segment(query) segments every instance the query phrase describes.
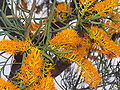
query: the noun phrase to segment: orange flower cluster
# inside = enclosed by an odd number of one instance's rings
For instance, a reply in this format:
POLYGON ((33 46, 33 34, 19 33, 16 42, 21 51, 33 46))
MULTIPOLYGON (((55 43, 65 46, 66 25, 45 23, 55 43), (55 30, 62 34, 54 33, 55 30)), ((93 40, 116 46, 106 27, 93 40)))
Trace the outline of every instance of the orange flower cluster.
POLYGON ((54 85, 53 77, 48 76, 43 78, 40 80, 40 90, 57 90, 54 85))
POLYGON ((96 86, 99 85, 102 81, 102 79, 96 68, 94 66, 88 59, 84 59, 82 63, 81 62, 82 66, 82 75, 84 78, 84 80, 85 82, 90 84, 90 87, 94 88, 98 87, 96 86))
POLYGON ((69 6, 63 2, 59 3, 58 4, 56 7, 56 14, 58 15, 55 15, 54 20, 55 21, 59 20, 60 19, 63 18, 61 19, 66 18, 66 13, 72 13, 72 8, 71 7, 67 7, 69 6), (56 16, 57 16, 57 17, 56 18, 56 16), (59 19, 58 19, 58 18, 59 18, 59 19))
POLYGON ((77 35, 77 31, 70 29, 66 29, 57 34, 54 38, 49 41, 51 46, 52 46, 53 50, 54 48, 64 52, 65 50, 65 52, 68 51, 72 51, 69 53, 61 54, 61 55, 66 57, 70 59, 72 59, 72 61, 76 61, 79 62, 84 56, 88 54, 89 49, 91 45, 91 44, 86 41, 86 38, 80 38, 78 34, 77 35))
POLYGON ((33 83, 38 81, 41 76, 42 72, 43 60, 41 56, 41 51, 37 49, 39 48, 33 48, 35 47, 31 48, 30 54, 28 54, 21 68, 19 73, 18 74, 18 79, 21 79, 23 84, 24 84, 27 85, 25 84, 29 85, 33 83))
POLYGON ((4 79, 0 78, 0 90, 21 90, 19 89, 18 89, 16 85, 14 85, 9 81, 5 81, 4 79))
POLYGON ((115 44, 116 43, 111 40, 110 39, 107 35, 105 31, 101 29, 98 29, 100 28, 93 26, 95 27, 92 27, 90 31, 91 31, 91 33, 95 36, 90 36, 92 39, 96 40, 97 43, 96 44, 101 48, 101 52, 104 54, 109 55, 107 56, 111 55, 114 56, 111 58, 115 57, 120 56, 120 46, 115 44))
POLYGON ((86 41, 84 37, 83 39, 79 40, 81 41, 78 46, 76 46, 69 48, 69 47, 61 49, 61 51, 64 51, 62 52, 67 51, 71 51, 71 52, 63 54, 60 55, 67 57, 65 58, 68 58, 68 61, 70 58, 70 61, 75 62, 78 64, 80 63, 83 58, 84 60, 84 56, 87 56, 89 51, 89 49, 91 46, 91 44, 86 41))
MULTIPOLYGON (((59 13, 60 11, 64 13, 68 13, 69 11, 68 5, 63 2, 61 3, 59 3, 56 8, 59 13)), ((70 8, 70 13, 72 10, 72 8, 70 8)))
POLYGON ((49 76, 45 77, 43 77, 43 78, 39 80, 39 83, 38 81, 36 85, 36 83, 30 86, 30 90, 57 90, 54 85, 53 77, 49 76))
POLYGON ((115 7, 117 7, 119 4, 119 0, 106 0, 102 1, 96 4, 95 5, 93 8, 93 10, 97 11, 99 13, 97 14, 104 15, 107 13, 105 12, 111 13, 115 7))
POLYGON ((23 52, 29 50, 31 48, 30 45, 30 41, 24 41, 10 40, 1 40, 0 43, 0 51, 4 51, 10 54, 15 54, 19 52, 23 52))
POLYGON ((79 44, 81 40, 81 39, 77 33, 77 31, 70 29, 66 29, 57 34, 56 35, 54 38, 49 41, 51 46, 63 47, 68 46, 66 47, 70 46, 68 47, 79 45, 79 44))

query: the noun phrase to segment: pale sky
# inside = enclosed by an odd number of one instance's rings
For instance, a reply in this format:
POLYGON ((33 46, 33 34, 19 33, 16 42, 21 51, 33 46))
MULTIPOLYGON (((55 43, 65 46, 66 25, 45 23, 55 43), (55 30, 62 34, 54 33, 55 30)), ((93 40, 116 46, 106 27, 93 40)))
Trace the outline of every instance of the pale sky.
MULTIPOLYGON (((5 71, 4 71, 6 75, 9 75, 10 71, 10 67, 12 66, 8 65, 5 67, 5 71)), ((1 56, 0 57, 0 62, 6 61, 6 59, 1 56)), ((3 54, 3 56, 7 57, 11 56, 8 54, 3 54)), ((4 36, 0 36, 0 40, 4 38, 4 36)), ((11 64, 11 60, 9 60, 7 64, 11 64)), ((5 39, 9 39, 6 35, 5 39)), ((2 66, 1 65, 3 64, 0 64, 0 70, 2 66)), ((2 74, 2 78, 5 78, 6 79, 3 75, 2 74)), ((1 30, 0 29, 0 31, 1 31, 1 30)))

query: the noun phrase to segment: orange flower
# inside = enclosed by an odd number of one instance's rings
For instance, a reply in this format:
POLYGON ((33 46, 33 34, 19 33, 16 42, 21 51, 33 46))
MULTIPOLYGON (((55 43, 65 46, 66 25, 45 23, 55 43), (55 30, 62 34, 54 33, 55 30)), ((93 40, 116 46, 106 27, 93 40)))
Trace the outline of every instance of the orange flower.
POLYGON ((29 90, 40 90, 40 83, 38 82, 36 83, 34 83, 31 85, 29 90))
POLYGON ((91 43, 90 43, 86 41, 86 38, 81 38, 79 45, 76 45, 75 47, 71 47, 71 48, 69 46, 67 48, 65 47, 65 48, 61 49, 61 51, 72 51, 68 53, 65 53, 65 54, 61 54, 62 56, 65 56, 65 57, 70 58, 68 59, 69 61, 76 62, 78 64, 79 62, 81 62, 82 59, 84 58, 84 56, 87 56, 88 55, 89 49, 91 47, 91 43), (70 59, 70 60, 69 59, 70 59))
POLYGON ((19 89, 18 89, 16 85, 14 85, 9 81, 5 81, 4 79, 0 78, 0 90, 21 90, 19 89))
POLYGON ((77 31, 70 29, 66 29, 62 31, 57 34, 54 38, 49 41, 51 46, 58 46, 56 47, 61 46, 61 47, 64 46, 69 45, 70 46, 74 46, 79 44, 81 40, 79 37, 79 34, 78 36, 77 31))
POLYGON ((57 90, 54 85, 53 77, 49 76, 45 77, 40 80, 40 90, 57 90))
POLYGON ((33 83, 38 81, 39 80, 39 76, 40 78, 42 73, 43 60, 41 56, 41 51, 36 48, 32 47, 34 48, 31 48, 30 54, 28 54, 21 68, 19 73, 18 74, 18 79, 21 79, 23 84, 25 84, 29 85, 33 83))
POLYGON ((102 81, 102 79, 97 70, 94 66, 88 59, 84 59, 82 63, 81 62, 82 68, 82 75, 84 78, 84 80, 85 82, 90 84, 90 87, 94 88, 98 87, 96 86, 99 85, 102 81))
POLYGON ((114 12, 111 16, 111 19, 114 20, 119 20, 120 22, 120 15, 119 11, 114 12))
MULTIPOLYGON (((68 13, 69 11, 68 5, 63 2, 61 3, 59 3, 56 8, 58 12, 60 11, 64 13, 68 13)), ((72 10, 72 8, 70 8, 70 13, 72 10)))
POLYGON ((30 48, 30 41, 24 41, 10 40, 1 40, 0 43, 0 51, 4 51, 11 54, 15 54, 19 52, 23 52, 29 50, 30 48))
POLYGON ((62 52, 66 51, 70 51, 72 52, 61 54, 61 55, 66 57, 67 58, 72 59, 69 61, 75 62, 79 62, 84 56, 88 54, 89 49, 91 46, 91 45, 87 40, 86 38, 80 38, 78 34, 77 35, 77 31, 70 29, 66 29, 64 30, 59 33, 51 40, 50 39, 50 44, 54 50, 54 48, 57 50, 64 51, 62 52))
POLYGON ((116 7, 120 4, 119 3, 118 4, 119 0, 105 0, 100 2, 99 2, 96 4, 95 5, 93 8, 93 10, 97 11, 99 13, 97 14, 102 14, 103 15, 107 12, 111 13, 115 7, 116 7))
POLYGON ((53 79, 53 77, 50 76, 44 77, 39 80, 40 81, 30 86, 30 90, 57 90, 55 87, 53 79))
POLYGON ((57 21, 61 19, 66 18, 66 13, 72 13, 72 8, 69 8, 68 5, 63 2, 62 3, 60 3, 56 6, 56 16, 54 16, 54 21, 57 21), (57 16, 57 17, 56 17, 57 16))
POLYGON ((54 48, 59 50, 62 51, 68 51, 73 50, 73 52, 65 54, 63 54, 61 55, 71 58, 69 57, 75 56, 72 54, 76 53, 74 54, 78 53, 77 54, 79 53, 77 49, 77 46, 79 46, 82 39, 81 39, 77 33, 77 31, 70 29, 66 29, 57 34, 54 38, 49 41, 51 46, 52 46, 53 50, 54 48))
POLYGON ((109 54, 115 54, 113 55, 111 56, 117 56, 115 57, 120 56, 120 46, 116 44, 114 44, 116 43, 111 40, 110 39, 107 35, 105 31, 101 29, 100 29, 97 27, 92 27, 90 31, 91 31, 91 33, 95 36, 89 36, 93 39, 96 40, 96 44, 101 48, 103 53, 107 55, 107 53, 109 57, 109 54))

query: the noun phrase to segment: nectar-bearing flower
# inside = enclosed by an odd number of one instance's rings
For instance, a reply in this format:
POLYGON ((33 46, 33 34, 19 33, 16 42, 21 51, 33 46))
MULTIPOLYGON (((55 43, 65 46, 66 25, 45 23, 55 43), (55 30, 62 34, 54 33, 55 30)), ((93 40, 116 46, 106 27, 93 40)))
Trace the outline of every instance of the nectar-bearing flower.
POLYGON ((5 79, 0 78, 0 90, 20 90, 20 89, 16 87, 18 86, 11 83, 13 82, 7 81, 3 80, 5 79))
POLYGON ((12 40, 8 40, 4 39, 0 41, 0 51, 4 51, 10 54, 15 54, 19 52, 23 52, 28 50, 32 47, 29 45, 31 45, 30 41, 22 41, 12 40))
POLYGON ((64 51, 62 52, 67 51, 71 51, 71 52, 63 54, 60 55, 67 57, 66 58, 72 59, 70 61, 78 63, 85 57, 83 56, 87 56, 89 51, 90 46, 91 48, 91 43, 87 42, 87 37, 86 39, 85 37, 81 39, 79 45, 74 46, 76 47, 70 47, 72 48, 69 47, 61 49, 61 51, 64 51))
POLYGON ((34 48, 34 47, 30 49, 30 52, 27 56, 23 63, 22 67, 20 68, 20 72, 18 74, 18 79, 22 80, 22 84, 27 85, 29 85, 33 83, 38 81, 42 74, 42 72, 43 60, 41 56, 41 52, 38 48, 34 48))
POLYGON ((56 35, 54 38, 49 41, 51 46, 52 49, 53 47, 53 50, 58 50, 63 52, 72 51, 68 53, 64 53, 60 55, 69 59, 67 60, 69 61, 76 62, 80 62, 78 61, 82 60, 83 57, 88 54, 89 49, 91 46, 91 45, 87 40, 84 36, 84 38, 80 38, 77 32, 77 31, 70 29, 66 29, 62 31, 57 34, 56 35))
POLYGON ((113 11, 116 6, 117 8, 119 4, 119 0, 103 0, 105 1, 98 2, 98 3, 94 5, 93 10, 97 11, 98 13, 98 14, 102 15, 106 15, 108 13, 114 12, 113 11), (106 14, 106 12, 107 12, 107 13, 106 14))
MULTIPOLYGON (((58 12, 68 13, 69 12, 69 8, 68 5, 62 2, 63 3, 59 3, 56 8, 58 12)), ((70 13, 72 10, 72 8, 70 8, 70 13)))
POLYGON ((59 46, 61 47, 70 46, 68 47, 73 46, 79 45, 79 44, 81 40, 78 34, 77 35, 77 31, 70 29, 66 29, 62 31, 57 34, 56 35, 54 38, 49 41, 51 46, 54 46, 59 47, 59 46))
POLYGON ((101 48, 101 52, 104 54, 109 56, 109 54, 115 57, 120 56, 120 46, 115 43, 114 41, 110 40, 110 38, 109 38, 104 30, 97 28, 99 27, 93 26, 92 26, 90 30, 90 32, 94 35, 92 36, 93 35, 89 36, 96 41, 95 44, 99 47, 101 48))
POLYGON ((40 81, 40 90, 57 90, 55 87, 53 79, 53 77, 49 76, 45 77, 43 77, 40 81))
POLYGON ((53 79, 54 78, 49 75, 47 75, 47 76, 40 79, 39 80, 38 82, 33 84, 30 86, 30 90, 57 90, 55 86, 55 84, 53 79))
POLYGON ((102 82, 102 79, 100 75, 95 67, 88 59, 84 59, 81 63, 82 69, 82 76, 84 77, 84 81, 89 84, 90 84, 90 87, 95 88, 102 82))

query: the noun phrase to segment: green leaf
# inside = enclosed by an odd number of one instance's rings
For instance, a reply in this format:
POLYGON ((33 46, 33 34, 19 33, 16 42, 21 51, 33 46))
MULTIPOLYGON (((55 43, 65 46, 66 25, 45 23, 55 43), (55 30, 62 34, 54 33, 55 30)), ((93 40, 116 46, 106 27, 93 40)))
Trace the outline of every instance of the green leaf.
POLYGON ((49 55, 44 52, 42 52, 42 55, 49 59, 52 63, 54 63, 52 59, 49 55))
POLYGON ((2 17, 3 19, 6 24, 7 25, 13 27, 14 27, 14 26, 6 16, 3 11, 1 11, 2 17))
POLYGON ((0 31, 0 36, 1 36, 5 35, 4 31, 0 31))
POLYGON ((70 51, 54 51, 54 53, 59 54, 66 54, 72 52, 72 50, 68 50, 70 51))
POLYGON ((103 15, 99 16, 91 17, 88 19, 92 20, 94 20, 104 17, 108 17, 110 15, 103 15))

